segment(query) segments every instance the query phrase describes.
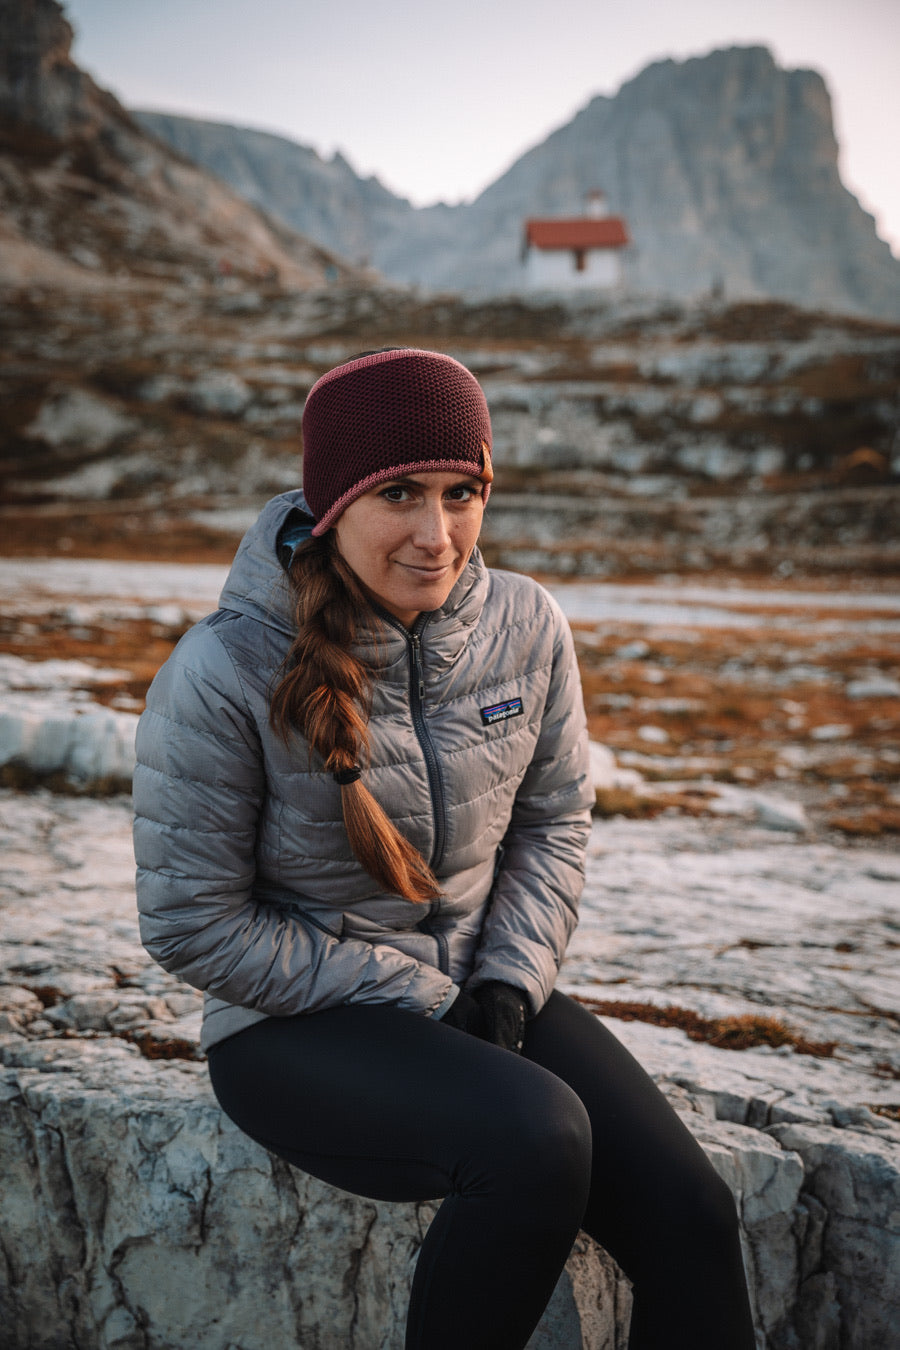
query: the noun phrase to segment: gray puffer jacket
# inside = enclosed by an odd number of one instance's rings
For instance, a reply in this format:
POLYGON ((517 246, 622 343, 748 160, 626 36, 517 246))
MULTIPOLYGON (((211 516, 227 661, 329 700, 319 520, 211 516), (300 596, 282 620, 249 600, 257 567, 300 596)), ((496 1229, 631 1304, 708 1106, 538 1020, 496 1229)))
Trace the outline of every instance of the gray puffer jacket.
POLYGON ((303 504, 301 493, 287 493, 270 501, 241 544, 216 612, 186 634, 153 682, 139 726, 134 786, 138 905, 144 946, 161 965, 206 992, 203 1044, 207 1047, 263 1017, 311 1012, 350 1002, 389 1003, 425 1015, 442 1016, 464 981, 502 980, 523 990, 534 1013, 548 997, 576 918, 592 798, 581 692, 569 628, 553 599, 529 578, 486 569, 476 551, 442 609, 421 616, 409 632, 395 620, 361 646, 362 654, 376 666, 366 783, 389 815, 430 863, 444 890, 438 901, 423 905, 381 892, 351 854, 342 820, 340 790, 299 735, 286 745, 268 726, 268 694, 293 636, 291 590, 275 549, 283 527, 303 504))

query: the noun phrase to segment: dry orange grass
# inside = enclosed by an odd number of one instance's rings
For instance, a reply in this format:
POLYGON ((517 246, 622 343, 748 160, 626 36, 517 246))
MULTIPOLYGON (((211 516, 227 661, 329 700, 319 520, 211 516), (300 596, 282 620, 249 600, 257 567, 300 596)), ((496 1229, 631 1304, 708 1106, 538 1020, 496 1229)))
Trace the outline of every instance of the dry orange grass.
POLYGON ((647 1003, 596 999, 575 994, 576 1000, 598 1015, 625 1021, 636 1021, 683 1030, 689 1039, 736 1051, 764 1045, 774 1047, 789 1046, 797 1053, 823 1058, 833 1057, 837 1042, 815 1042, 793 1032, 779 1019, 755 1014, 705 1018, 690 1010, 671 1005, 663 1007, 647 1003))

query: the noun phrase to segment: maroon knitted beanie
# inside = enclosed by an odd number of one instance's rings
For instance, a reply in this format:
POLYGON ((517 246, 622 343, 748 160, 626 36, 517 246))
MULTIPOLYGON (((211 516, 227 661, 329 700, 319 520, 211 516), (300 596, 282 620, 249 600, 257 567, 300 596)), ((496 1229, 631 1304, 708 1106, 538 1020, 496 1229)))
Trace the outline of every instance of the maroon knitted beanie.
POLYGON ((492 479, 490 418, 484 394, 474 376, 455 359, 439 353, 415 349, 397 349, 356 358, 322 375, 309 393, 303 413, 303 491, 316 523, 312 534, 323 535, 351 502, 378 484, 404 475, 429 471, 458 472, 482 479, 486 501, 492 479))

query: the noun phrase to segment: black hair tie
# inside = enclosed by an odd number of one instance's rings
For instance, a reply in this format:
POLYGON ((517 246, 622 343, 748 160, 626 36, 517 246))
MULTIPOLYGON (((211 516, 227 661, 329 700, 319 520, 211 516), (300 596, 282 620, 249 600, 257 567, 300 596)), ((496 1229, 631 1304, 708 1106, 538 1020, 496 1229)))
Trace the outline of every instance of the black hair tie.
POLYGON ((332 775, 335 782, 341 786, 347 786, 357 781, 361 778, 362 772, 358 765, 354 765, 348 768, 339 770, 332 775))

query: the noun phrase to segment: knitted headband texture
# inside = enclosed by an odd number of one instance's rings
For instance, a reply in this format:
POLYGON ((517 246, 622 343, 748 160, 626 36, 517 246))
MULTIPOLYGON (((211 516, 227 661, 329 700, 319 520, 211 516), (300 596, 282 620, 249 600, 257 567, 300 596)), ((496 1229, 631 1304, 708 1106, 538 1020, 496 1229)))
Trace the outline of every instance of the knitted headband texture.
POLYGON ((377 484, 407 474, 431 471, 460 472, 483 480, 485 501, 492 478, 490 418, 484 394, 474 376, 461 363, 443 354, 415 349, 402 349, 356 358, 323 375, 310 390, 303 413, 303 491, 316 523, 312 534, 323 535, 348 505, 377 484))

